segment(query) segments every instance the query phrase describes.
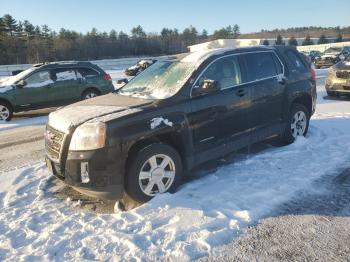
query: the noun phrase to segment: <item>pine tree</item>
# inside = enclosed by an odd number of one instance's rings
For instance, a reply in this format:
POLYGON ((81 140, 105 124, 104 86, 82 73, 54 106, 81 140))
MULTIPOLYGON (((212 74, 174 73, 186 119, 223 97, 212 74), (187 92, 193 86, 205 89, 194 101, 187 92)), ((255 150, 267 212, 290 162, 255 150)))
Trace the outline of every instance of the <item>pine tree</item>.
POLYGON ((146 34, 143 29, 139 24, 137 27, 132 28, 131 32, 132 36, 132 38, 136 39, 139 38, 145 38, 146 36, 146 34))
POLYGON ((318 42, 318 44, 327 44, 329 42, 325 35, 322 34, 319 39, 318 42))
POLYGON ((201 38, 203 39, 207 39, 208 37, 208 31, 205 29, 203 29, 201 34, 201 38))
POLYGON ((288 45, 293 46, 298 46, 298 43, 294 36, 290 37, 288 41, 288 45))
POLYGON ((233 38, 235 38, 235 39, 239 37, 240 35, 240 28, 236 23, 233 27, 233 31, 232 29, 233 34, 233 38))
POLYGON ((266 46, 269 46, 270 43, 269 42, 266 38, 265 41, 264 39, 262 44, 266 46))
POLYGON ((343 42, 343 39, 342 34, 339 33, 336 39, 335 38, 335 42, 343 42))
POLYGON ((307 35, 302 43, 303 46, 312 45, 314 44, 310 37, 310 35, 307 35))
POLYGON ((276 45, 284 45, 284 42, 282 36, 279 34, 276 39, 275 44, 276 45))
POLYGON ((26 19, 23 23, 23 29, 28 38, 30 38, 34 36, 35 32, 35 27, 27 20, 26 19))
POLYGON ((17 32, 18 28, 17 22, 11 15, 7 14, 3 16, 2 21, 6 32, 10 34, 12 37, 17 32))
POLYGON ((117 34, 116 30, 112 29, 109 34, 109 38, 113 41, 116 41, 117 39, 117 34))

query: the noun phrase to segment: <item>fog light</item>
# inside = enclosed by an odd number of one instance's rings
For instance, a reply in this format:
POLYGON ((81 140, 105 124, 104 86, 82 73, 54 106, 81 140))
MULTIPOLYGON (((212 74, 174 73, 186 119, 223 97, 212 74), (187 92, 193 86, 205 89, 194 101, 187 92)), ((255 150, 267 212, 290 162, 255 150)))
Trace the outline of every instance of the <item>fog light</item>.
POLYGON ((81 182, 84 183, 88 183, 90 182, 89 173, 89 167, 88 162, 81 162, 81 182))

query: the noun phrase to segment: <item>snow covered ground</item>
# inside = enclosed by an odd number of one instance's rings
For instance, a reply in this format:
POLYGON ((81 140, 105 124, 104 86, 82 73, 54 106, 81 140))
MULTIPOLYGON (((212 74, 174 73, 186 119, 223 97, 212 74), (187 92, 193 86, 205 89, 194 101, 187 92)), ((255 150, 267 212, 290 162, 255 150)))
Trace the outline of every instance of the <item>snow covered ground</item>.
POLYGON ((230 242, 250 225, 255 224, 258 220, 269 216, 275 208, 297 196, 303 190, 317 191, 322 190, 313 183, 326 176, 334 175, 341 169, 350 166, 350 101, 345 99, 324 99, 325 94, 323 86, 322 71, 318 71, 319 78, 317 111, 311 121, 309 135, 305 138, 300 138, 293 144, 285 147, 267 146, 262 151, 244 156, 231 163, 221 165, 208 175, 200 176, 184 185, 174 194, 166 194, 158 196, 148 203, 131 211, 123 212, 116 210, 115 214, 98 214, 85 212, 78 208, 80 201, 62 200, 56 196, 55 179, 49 175, 44 163, 40 163, 0 174, 0 260, 57 260, 99 260, 144 261, 168 258, 180 261, 195 259, 209 254, 213 248, 230 242))
POLYGON ((46 123, 48 118, 47 116, 39 116, 41 117, 37 117, 22 119, 13 120, 8 122, 2 121, 0 121, 0 132, 3 131, 16 128, 21 127, 32 125, 42 125, 46 123))

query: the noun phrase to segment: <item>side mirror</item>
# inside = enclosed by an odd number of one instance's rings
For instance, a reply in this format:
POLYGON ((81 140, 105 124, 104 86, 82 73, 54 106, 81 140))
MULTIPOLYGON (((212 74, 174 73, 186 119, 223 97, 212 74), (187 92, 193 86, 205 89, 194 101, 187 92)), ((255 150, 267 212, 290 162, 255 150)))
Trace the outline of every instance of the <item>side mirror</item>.
POLYGON ((27 83, 26 81, 22 79, 23 80, 21 80, 15 85, 19 88, 23 88, 27 83))

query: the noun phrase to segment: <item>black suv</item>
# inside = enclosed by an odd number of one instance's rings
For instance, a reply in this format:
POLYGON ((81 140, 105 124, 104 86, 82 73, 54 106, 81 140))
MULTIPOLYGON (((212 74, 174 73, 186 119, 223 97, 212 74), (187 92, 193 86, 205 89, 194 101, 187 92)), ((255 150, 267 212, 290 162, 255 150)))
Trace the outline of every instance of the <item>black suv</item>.
POLYGON ((78 191, 91 196, 108 199, 119 199, 126 195, 141 203, 147 201, 157 194, 174 191, 186 171, 203 162, 220 157, 230 152, 273 136, 279 136, 287 143, 292 143, 298 135, 304 136, 308 132, 309 120, 315 109, 316 93, 315 72, 305 58, 292 47, 251 47, 232 49, 213 49, 187 54, 172 60, 159 61, 134 78, 122 88, 114 93, 74 104, 50 114, 46 132, 46 152, 47 166, 54 175, 78 191))

